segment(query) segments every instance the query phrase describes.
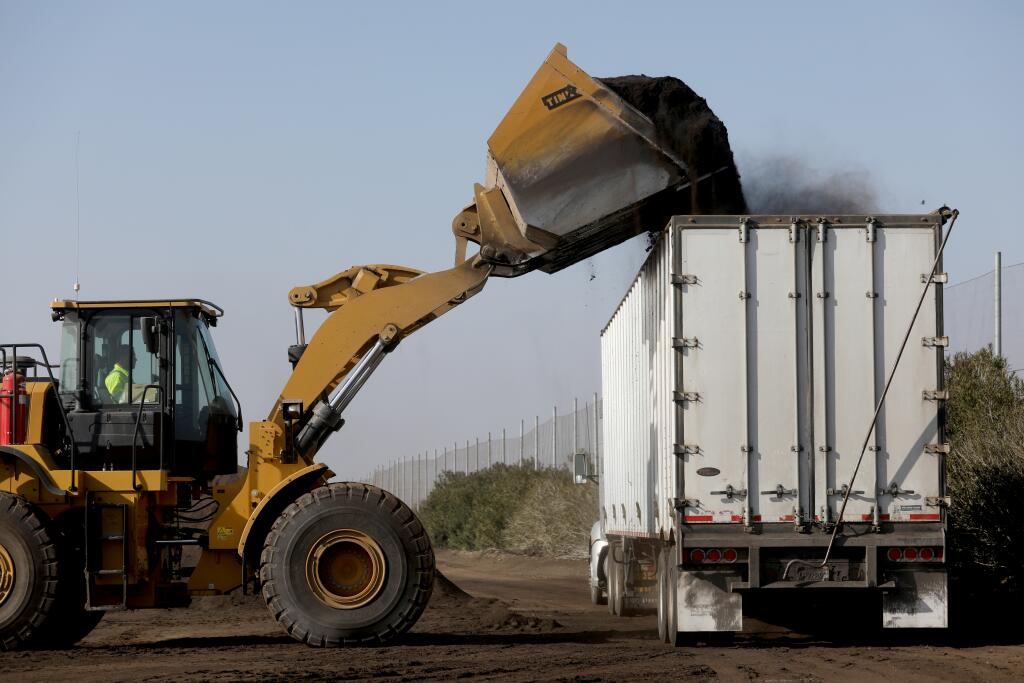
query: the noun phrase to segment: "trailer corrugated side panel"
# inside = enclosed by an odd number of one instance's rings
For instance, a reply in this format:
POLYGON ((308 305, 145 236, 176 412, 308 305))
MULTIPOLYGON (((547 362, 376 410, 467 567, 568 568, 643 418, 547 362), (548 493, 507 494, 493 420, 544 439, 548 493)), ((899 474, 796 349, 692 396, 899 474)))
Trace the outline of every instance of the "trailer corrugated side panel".
POLYGON ((602 333, 601 340, 603 412, 601 507, 606 533, 634 536, 655 536, 660 528, 670 529, 672 524, 671 509, 660 492, 669 488, 668 481, 659 481, 675 476, 658 465, 666 453, 671 454, 674 442, 673 388, 674 359, 672 351, 673 313, 671 290, 671 242, 664 233, 602 333))

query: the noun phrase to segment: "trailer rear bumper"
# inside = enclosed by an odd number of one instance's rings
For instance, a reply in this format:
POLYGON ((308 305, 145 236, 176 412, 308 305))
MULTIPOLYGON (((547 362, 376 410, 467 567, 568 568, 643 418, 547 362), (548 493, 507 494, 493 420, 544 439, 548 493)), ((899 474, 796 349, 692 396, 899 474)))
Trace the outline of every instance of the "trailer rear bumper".
POLYGON ((815 529, 808 533, 795 533, 791 527, 766 525, 753 533, 732 525, 682 526, 678 548, 679 576, 677 587, 679 631, 730 631, 742 629, 742 596, 759 592, 800 591, 853 593, 859 590, 881 596, 881 626, 888 628, 944 628, 948 626, 948 600, 944 526, 938 522, 892 525, 873 533, 864 525, 847 524, 838 535, 827 565, 823 563, 830 535, 815 529))

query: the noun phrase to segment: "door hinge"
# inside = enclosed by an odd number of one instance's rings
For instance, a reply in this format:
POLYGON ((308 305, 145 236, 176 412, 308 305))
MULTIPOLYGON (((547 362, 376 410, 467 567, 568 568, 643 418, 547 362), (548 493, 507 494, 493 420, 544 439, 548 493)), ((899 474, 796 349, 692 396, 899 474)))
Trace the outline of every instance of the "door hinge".
POLYGON ((951 447, 949 443, 930 443, 925 445, 924 449, 925 453, 936 454, 941 454, 948 455, 951 451, 951 447))
POLYGON ((866 241, 870 243, 876 241, 876 221, 873 217, 869 217, 866 222, 865 231, 866 241))
POLYGON ((689 402, 696 402, 700 401, 700 394, 697 392, 675 391, 673 393, 674 401, 678 403, 689 402))
POLYGON ((684 337, 680 338, 673 338, 672 344, 673 348, 698 348, 698 344, 699 342, 697 337, 684 337))
POLYGON ((924 390, 922 393, 923 400, 934 401, 944 401, 949 399, 949 390, 924 390))
POLYGON ((747 243, 749 239, 749 225, 751 221, 747 218, 743 218, 740 222, 739 231, 739 243, 747 243))
MULTIPOLYGON (((948 273, 944 272, 936 273, 932 278, 932 283, 944 284, 948 283, 948 273)), ((920 283, 928 283, 928 274, 922 274, 920 277, 920 283)))
POLYGON ((696 455, 700 453, 700 447, 696 444, 675 444, 673 450, 675 455, 679 456, 692 455, 696 455))
POLYGON ((951 500, 950 496, 943 496, 941 497, 926 497, 925 502, 926 505, 932 507, 947 507, 951 506, 951 500))
POLYGON ((949 347, 949 340, 948 336, 937 336, 935 337, 922 337, 922 343, 924 347, 949 347))
POLYGON ((698 279, 696 275, 688 274, 673 274, 671 277, 671 283, 675 285, 694 285, 698 284, 698 279))

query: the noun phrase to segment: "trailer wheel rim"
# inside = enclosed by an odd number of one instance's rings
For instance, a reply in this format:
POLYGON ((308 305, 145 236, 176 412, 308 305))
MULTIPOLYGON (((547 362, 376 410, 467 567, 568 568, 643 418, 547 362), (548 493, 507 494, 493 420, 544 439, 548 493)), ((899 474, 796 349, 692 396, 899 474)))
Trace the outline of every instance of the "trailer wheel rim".
POLYGON ((319 600, 328 606, 337 609, 356 609, 369 603, 382 591, 386 576, 386 564, 383 552, 379 546, 371 537, 360 531, 351 529, 339 529, 328 533, 315 542, 308 553, 306 564, 306 577, 310 588, 319 600))
POLYGON ((4 603, 12 593, 15 579, 15 572, 13 560, 5 547, 0 543, 0 606, 4 603))

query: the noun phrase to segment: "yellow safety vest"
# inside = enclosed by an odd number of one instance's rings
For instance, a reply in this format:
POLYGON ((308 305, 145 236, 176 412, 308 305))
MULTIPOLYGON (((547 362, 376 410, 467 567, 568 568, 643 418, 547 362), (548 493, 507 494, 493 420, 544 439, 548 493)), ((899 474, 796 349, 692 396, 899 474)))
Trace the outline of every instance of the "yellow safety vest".
POLYGON ((120 403, 125 402, 127 385, 129 381, 129 373, 119 363, 115 363, 114 367, 110 372, 105 379, 105 385, 108 392, 115 402, 120 403))

